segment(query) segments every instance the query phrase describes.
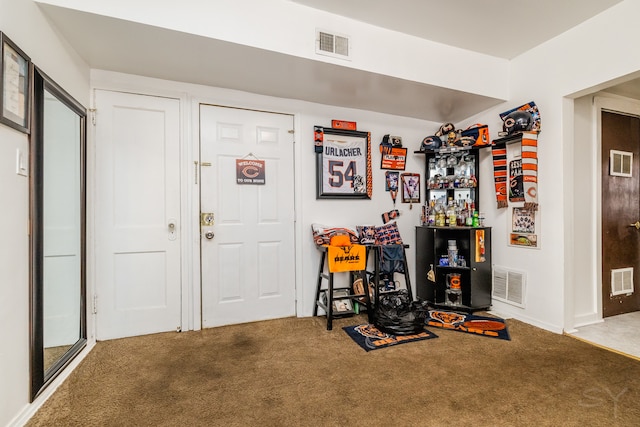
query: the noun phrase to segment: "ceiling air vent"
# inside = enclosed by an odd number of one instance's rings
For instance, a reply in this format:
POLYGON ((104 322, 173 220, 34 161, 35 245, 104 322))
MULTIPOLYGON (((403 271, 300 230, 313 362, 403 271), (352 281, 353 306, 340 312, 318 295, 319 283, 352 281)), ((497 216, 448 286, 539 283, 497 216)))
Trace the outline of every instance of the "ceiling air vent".
POLYGON ((316 30, 316 53, 343 59, 348 59, 350 52, 350 45, 348 36, 332 33, 322 30, 316 30))

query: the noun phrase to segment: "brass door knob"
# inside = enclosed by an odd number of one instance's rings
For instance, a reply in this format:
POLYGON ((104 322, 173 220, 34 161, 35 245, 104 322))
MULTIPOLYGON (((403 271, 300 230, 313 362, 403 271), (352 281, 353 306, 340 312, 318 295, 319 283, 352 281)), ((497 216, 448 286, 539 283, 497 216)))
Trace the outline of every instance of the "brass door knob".
POLYGON ((639 230, 640 230, 640 221, 636 221, 636 222, 629 225, 630 226, 634 227, 639 230))

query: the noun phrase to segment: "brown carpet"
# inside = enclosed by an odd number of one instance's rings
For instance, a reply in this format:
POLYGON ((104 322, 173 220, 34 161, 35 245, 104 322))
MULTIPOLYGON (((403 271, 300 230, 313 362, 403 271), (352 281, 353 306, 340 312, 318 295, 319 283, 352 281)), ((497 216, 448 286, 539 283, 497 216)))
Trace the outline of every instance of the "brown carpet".
POLYGON ((323 317, 299 319, 292 318, 223 327, 194 332, 168 333, 100 342, 65 382, 33 417, 28 426, 423 426, 467 425, 482 426, 637 426, 640 421, 640 362, 569 337, 551 333, 514 320, 507 321, 512 340, 506 341, 450 331, 432 329, 440 338, 410 343, 366 353, 340 327, 365 322, 363 317, 342 319, 334 322, 334 331, 328 331, 323 317))

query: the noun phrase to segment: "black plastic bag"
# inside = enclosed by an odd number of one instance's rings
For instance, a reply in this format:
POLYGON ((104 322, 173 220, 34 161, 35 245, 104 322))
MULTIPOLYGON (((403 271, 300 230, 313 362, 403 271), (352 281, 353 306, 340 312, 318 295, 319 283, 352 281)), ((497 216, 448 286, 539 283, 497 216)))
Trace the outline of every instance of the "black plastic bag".
POLYGON ((406 290, 402 290, 387 294, 383 294, 379 296, 379 301, 374 310, 374 324, 380 331, 395 335, 407 335, 421 333, 424 329, 427 312, 427 303, 420 301, 411 301, 406 290))

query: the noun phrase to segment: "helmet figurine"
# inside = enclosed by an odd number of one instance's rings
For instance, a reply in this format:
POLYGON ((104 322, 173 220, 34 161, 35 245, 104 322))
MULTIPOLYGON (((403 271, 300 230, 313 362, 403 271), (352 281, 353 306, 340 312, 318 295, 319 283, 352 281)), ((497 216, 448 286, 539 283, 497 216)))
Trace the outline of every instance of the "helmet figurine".
POLYGON ((530 112, 521 110, 517 110, 510 113, 504 118, 503 125, 503 131, 507 133, 507 135, 511 135, 518 132, 531 130, 533 125, 533 116, 530 112))

